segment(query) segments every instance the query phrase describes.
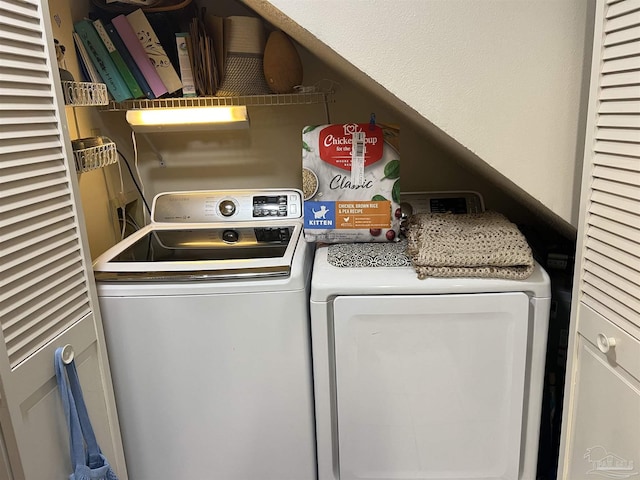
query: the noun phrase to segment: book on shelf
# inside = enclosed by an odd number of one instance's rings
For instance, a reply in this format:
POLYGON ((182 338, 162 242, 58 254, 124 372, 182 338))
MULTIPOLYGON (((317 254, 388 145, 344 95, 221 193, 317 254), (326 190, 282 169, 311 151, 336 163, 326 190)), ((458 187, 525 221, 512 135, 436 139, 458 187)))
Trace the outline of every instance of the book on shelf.
MULTIPOLYGON (((213 43, 214 58, 216 67, 216 85, 220 84, 220 79, 224 78, 224 74, 226 50, 226 45, 228 45, 228 38, 227 40, 227 44, 225 44, 225 18, 207 13, 203 18, 205 31, 213 43)), ((227 37, 228 35, 228 24, 227 26, 227 37)))
POLYGON ((112 23, 131 56, 137 65, 146 80, 152 91, 154 96, 157 98, 167 93, 168 91, 146 53, 144 48, 133 28, 124 14, 120 14, 112 19, 112 23))
POLYGON ((110 23, 106 23, 105 29, 111 40, 115 48, 120 54, 123 60, 128 67, 146 98, 151 99, 155 99, 156 97, 153 91, 140 69, 128 50, 114 26, 110 23))
POLYGON ((182 92, 183 97, 193 97, 197 96, 191 64, 189 48, 189 33, 176 33, 176 43, 178 55, 180 72, 180 77, 183 85, 182 92))
POLYGON ((127 85, 120 74, 112 59, 90 20, 79 20, 74 25, 74 29, 84 45, 89 57, 114 100, 121 102, 133 98, 133 97, 127 85))
POLYGON ((199 18, 193 18, 189 26, 189 39, 188 44, 192 70, 196 90, 199 94, 207 96, 215 95, 219 84, 219 78, 213 40, 208 34, 204 22, 199 18))
POLYGON ((135 32, 147 55, 160 77, 168 92, 172 93, 182 88, 182 84, 181 80, 162 45, 142 9, 138 9, 125 16, 135 32))
POLYGON ((84 80, 88 82, 99 83, 103 83, 102 79, 94 66, 80 37, 76 32, 72 32, 75 48, 78 55, 80 67, 81 68, 84 80))
POLYGON ((105 28, 105 26, 101 20, 99 19, 93 21, 94 27, 99 36, 112 59, 115 65, 131 93, 133 98, 139 98, 145 96, 133 74, 125 62, 119 50, 115 46, 105 28))

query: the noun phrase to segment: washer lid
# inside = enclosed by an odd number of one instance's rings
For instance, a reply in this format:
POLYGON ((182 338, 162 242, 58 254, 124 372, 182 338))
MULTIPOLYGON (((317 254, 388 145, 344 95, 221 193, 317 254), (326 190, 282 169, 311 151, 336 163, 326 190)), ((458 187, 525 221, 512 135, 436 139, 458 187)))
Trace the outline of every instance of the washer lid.
POLYGON ((96 281, 148 281, 226 279, 240 277, 263 277, 286 276, 290 274, 292 258, 301 232, 301 224, 284 224, 280 221, 251 226, 244 223, 231 223, 224 226, 201 224, 175 226, 163 225, 148 226, 135 233, 100 256, 93 264, 96 281))
POLYGON ((160 193, 154 198, 151 216, 152 222, 116 245, 95 260, 94 269, 96 281, 156 281, 243 278, 289 276, 294 252, 302 230, 302 193, 295 189, 259 189, 255 190, 216 190, 160 193))

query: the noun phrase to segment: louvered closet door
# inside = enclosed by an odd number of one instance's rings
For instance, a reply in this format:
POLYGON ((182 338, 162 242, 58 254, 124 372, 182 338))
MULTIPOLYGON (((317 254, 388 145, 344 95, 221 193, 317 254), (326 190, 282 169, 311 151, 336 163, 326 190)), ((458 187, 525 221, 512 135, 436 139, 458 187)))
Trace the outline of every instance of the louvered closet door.
POLYGON ((122 450, 99 315, 93 311, 96 304, 86 247, 81 238, 83 231, 75 201, 75 171, 69 171, 69 140, 63 132, 63 114, 57 99, 61 97, 57 72, 53 74, 48 9, 38 1, 0 0, 0 221, 0 314, 1 330, 0 353, 0 412, 1 430, 11 473, 9 478, 36 480, 67 478, 71 470, 67 432, 53 368, 53 356, 55 347, 72 344, 90 415, 101 447, 123 478, 126 478, 122 450))
POLYGON ((594 33, 594 48, 580 225, 570 349, 565 397, 559 478, 572 479, 591 478, 595 475, 614 478, 626 478, 640 474, 640 0, 598 0, 594 33))
POLYGON ((625 0, 604 6, 604 30, 601 35, 601 73, 597 93, 594 131, 595 139, 590 146, 594 152, 590 155, 591 185, 582 195, 586 195, 585 242, 582 280, 581 285, 582 303, 621 326, 630 323, 640 330, 640 220, 640 0, 625 0))

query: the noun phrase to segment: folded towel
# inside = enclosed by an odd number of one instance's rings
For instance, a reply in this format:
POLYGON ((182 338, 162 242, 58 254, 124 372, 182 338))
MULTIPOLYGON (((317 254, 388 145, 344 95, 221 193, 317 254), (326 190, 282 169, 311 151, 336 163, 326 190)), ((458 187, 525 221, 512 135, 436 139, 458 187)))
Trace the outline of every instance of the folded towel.
POLYGON ((420 279, 430 276, 443 277, 475 277, 517 279, 524 279, 530 276, 534 268, 534 262, 532 252, 525 238, 515 225, 498 212, 487 211, 473 214, 415 214, 407 221, 407 252, 420 279))

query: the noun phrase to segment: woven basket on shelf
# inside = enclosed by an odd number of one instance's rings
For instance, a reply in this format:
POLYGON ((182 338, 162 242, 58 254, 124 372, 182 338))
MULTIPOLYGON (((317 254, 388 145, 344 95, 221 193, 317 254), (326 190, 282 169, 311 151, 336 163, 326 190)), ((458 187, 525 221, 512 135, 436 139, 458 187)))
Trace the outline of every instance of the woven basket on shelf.
POLYGON ((263 58, 266 39, 263 23, 260 18, 241 16, 233 16, 228 18, 225 26, 228 30, 228 45, 222 82, 216 94, 218 96, 259 95, 269 94, 270 90, 265 79, 263 67, 263 58))

